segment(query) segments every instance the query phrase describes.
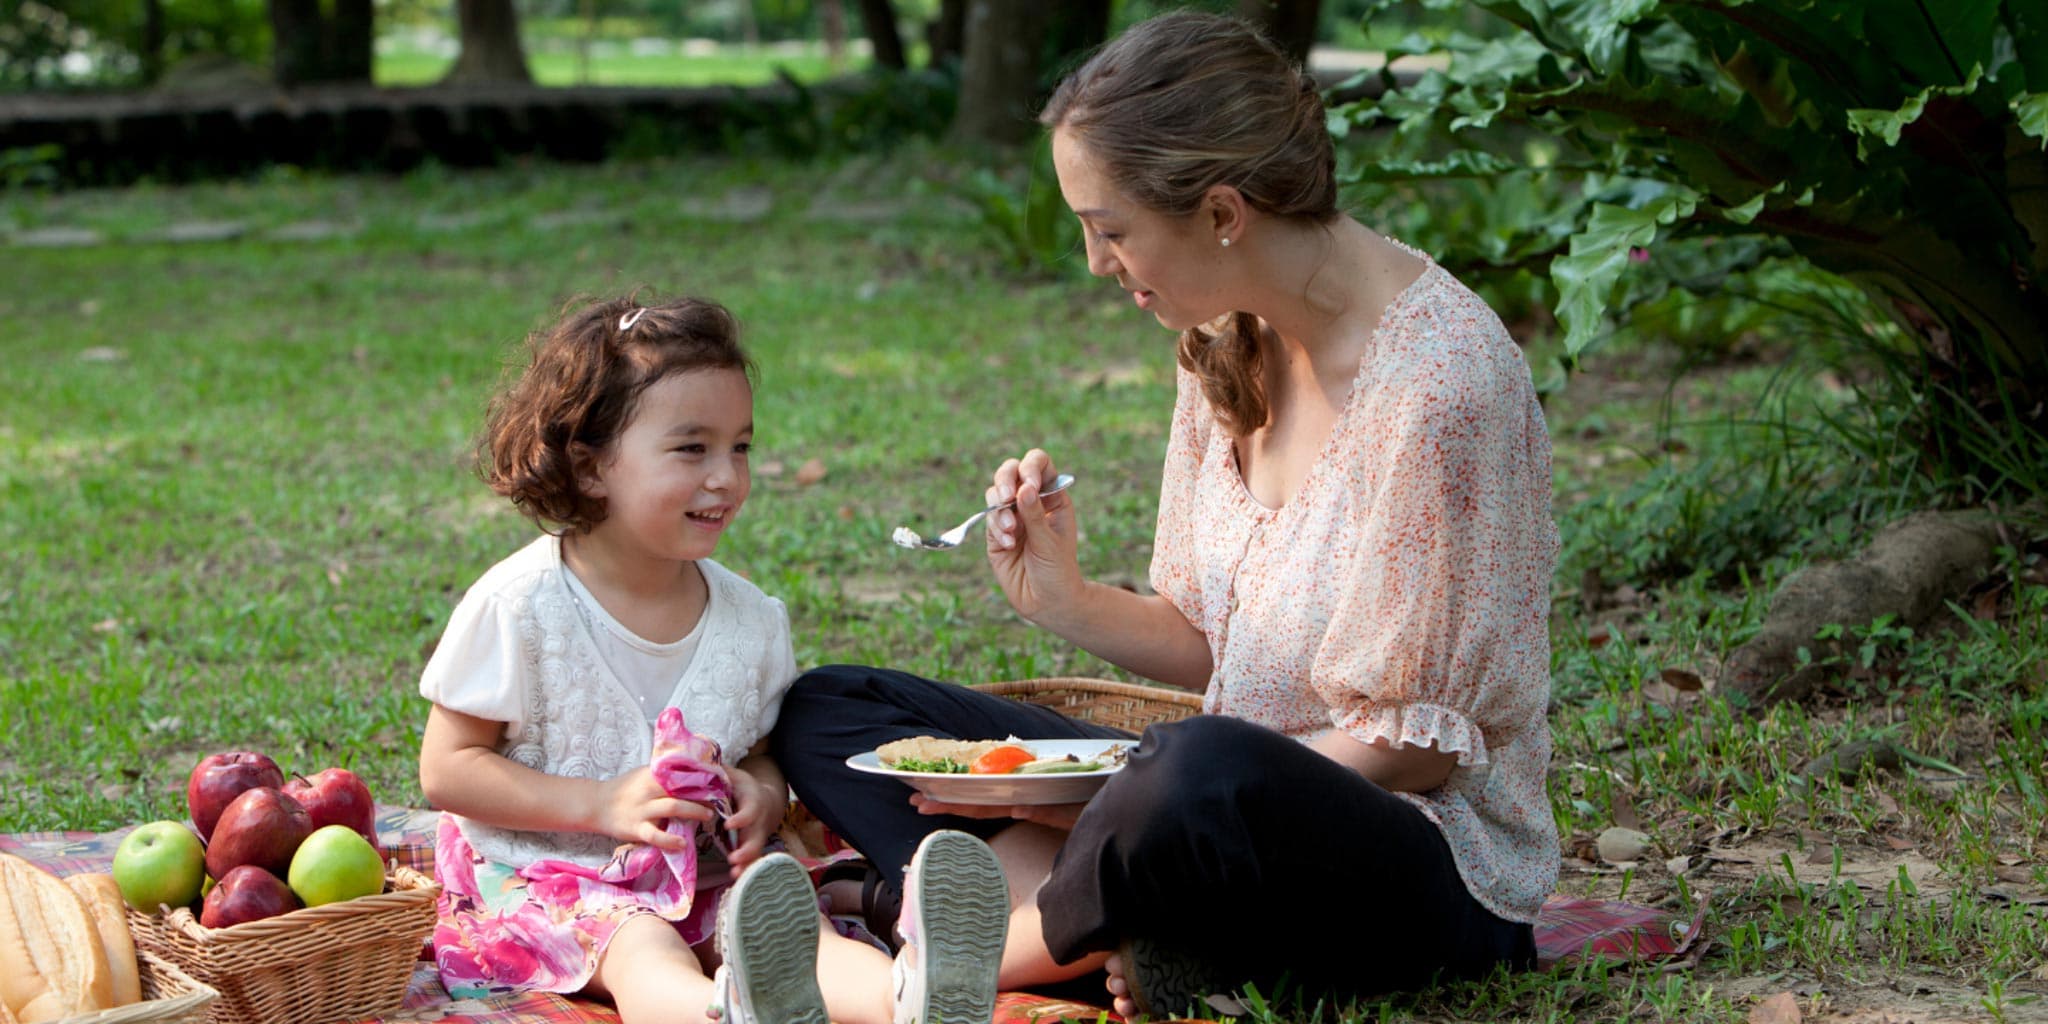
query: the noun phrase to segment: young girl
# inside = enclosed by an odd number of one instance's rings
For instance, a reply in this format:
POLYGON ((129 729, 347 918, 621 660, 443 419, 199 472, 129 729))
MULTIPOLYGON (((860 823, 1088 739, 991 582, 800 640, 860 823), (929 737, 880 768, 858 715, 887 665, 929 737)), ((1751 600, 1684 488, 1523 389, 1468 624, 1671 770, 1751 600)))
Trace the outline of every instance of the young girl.
POLYGON ((626 1022, 681 1021, 844 1022, 989 1020, 1003 938, 1002 871, 981 841, 954 831, 925 844, 904 878, 908 902, 922 908, 904 930, 923 935, 893 962, 880 950, 822 928, 806 874, 789 855, 769 851, 788 793, 764 742, 796 670, 785 606, 709 558, 750 494, 748 455, 754 430, 750 366, 728 311, 699 299, 647 307, 627 298, 583 307, 531 341, 529 366, 492 404, 479 455, 484 480, 537 523, 557 526, 485 572, 456 608, 420 682, 431 702, 419 768, 425 796, 444 811, 435 854, 442 894, 434 947, 444 983, 454 993, 513 988, 586 993, 612 1001, 626 1022))

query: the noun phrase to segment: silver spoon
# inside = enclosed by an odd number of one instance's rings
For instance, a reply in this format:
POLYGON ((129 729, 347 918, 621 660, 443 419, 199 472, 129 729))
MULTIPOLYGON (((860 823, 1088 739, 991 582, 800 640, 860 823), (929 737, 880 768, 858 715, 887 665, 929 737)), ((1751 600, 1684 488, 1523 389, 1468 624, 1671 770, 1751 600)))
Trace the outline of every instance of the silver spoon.
MULTIPOLYGON (((963 541, 971 528, 992 512, 1014 507, 1014 500, 986 508, 972 515, 959 525, 933 537, 924 537, 907 527, 899 526, 892 532, 892 540, 901 547, 928 550, 945 550, 958 547, 963 541)), ((1063 473, 1057 475, 1040 493, 1041 498, 1063 491, 1074 482, 1074 476, 1063 473)))

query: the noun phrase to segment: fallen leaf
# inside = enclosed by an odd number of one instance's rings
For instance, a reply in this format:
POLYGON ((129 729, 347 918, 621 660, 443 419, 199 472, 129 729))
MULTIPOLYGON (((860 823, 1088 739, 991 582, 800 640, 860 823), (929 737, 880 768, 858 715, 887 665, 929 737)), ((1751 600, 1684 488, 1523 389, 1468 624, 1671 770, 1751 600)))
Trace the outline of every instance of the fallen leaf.
POLYGON ((854 508, 850 505, 840 505, 836 511, 837 517, 843 521, 852 521, 856 515, 854 508))
POLYGON ((114 363, 123 361, 127 356, 121 349, 105 346, 95 346, 79 350, 78 357, 81 361, 93 363, 114 363))
POLYGON ((1616 826, 1604 830, 1595 842, 1600 858, 1610 864, 1630 863, 1639 860, 1650 846, 1650 836, 1638 830, 1616 826))
POLYGON ((1604 646, 1612 640, 1612 632, 1607 626, 1601 625, 1590 631, 1587 636, 1588 646, 1596 649, 1604 646))
POLYGON ((795 471, 794 478, 795 482, 803 486, 810 486, 823 480, 826 476, 828 471, 825 465, 820 459, 812 458, 804 463, 795 471))
POLYGON ((110 801, 118 801, 126 797, 131 791, 133 786, 122 783, 101 784, 97 789, 98 794, 103 798, 110 801))
POLYGON ((754 475, 764 477, 779 477, 787 471, 785 463, 778 460, 770 460, 753 469, 754 475))
POLYGON ((1691 856, 1682 855, 1668 859, 1665 863, 1666 870, 1673 875, 1683 875, 1691 868, 1691 856))
POLYGON ((1799 1024, 1802 1018, 1796 997, 1791 992, 1780 992, 1758 1002, 1751 1010, 1748 1016, 1748 1024, 1799 1024))
POLYGON ((121 626, 120 620, 116 618, 108 618, 95 623, 91 628, 94 633, 109 633, 118 630, 121 626))
POLYGON ((1660 672, 1660 678, 1675 689, 1686 692, 1698 692, 1704 688, 1704 682, 1701 676, 1689 670, 1667 668, 1660 672))
POLYGON ((1892 850, 1901 851, 1914 849, 1916 844, 1909 840, 1896 836, 1888 835, 1883 838, 1885 842, 1892 850))

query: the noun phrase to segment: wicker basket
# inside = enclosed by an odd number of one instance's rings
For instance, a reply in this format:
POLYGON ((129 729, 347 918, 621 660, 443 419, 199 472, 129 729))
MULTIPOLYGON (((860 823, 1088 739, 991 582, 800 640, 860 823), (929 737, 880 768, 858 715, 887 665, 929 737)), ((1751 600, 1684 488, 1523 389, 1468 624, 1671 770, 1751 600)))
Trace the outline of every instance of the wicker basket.
POLYGON ((1057 677, 1018 681, 977 684, 972 688, 1052 708, 1071 718, 1121 728, 1136 734, 1152 723, 1176 721, 1201 712, 1202 696, 1182 690, 1082 677, 1057 677))
POLYGON ((312 1024, 378 1015, 401 1007, 421 946, 435 925, 438 884, 416 871, 399 866, 388 878, 386 893, 296 911, 227 928, 207 929, 184 907, 161 916, 130 911, 130 921, 139 945, 166 958, 220 994, 206 1013, 209 1024, 312 1024))
POLYGON ((147 950, 139 950, 137 956, 142 1001, 85 1015, 63 1018, 55 1024, 203 1024, 208 1007, 218 997, 215 990, 195 980, 175 965, 147 950))

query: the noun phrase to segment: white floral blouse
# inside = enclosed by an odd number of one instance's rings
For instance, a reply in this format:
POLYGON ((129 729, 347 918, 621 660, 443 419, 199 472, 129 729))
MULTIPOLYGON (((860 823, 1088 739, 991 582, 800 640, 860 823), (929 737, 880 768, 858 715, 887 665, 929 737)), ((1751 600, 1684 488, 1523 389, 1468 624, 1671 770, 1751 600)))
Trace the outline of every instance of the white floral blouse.
POLYGON ((1526 363, 1494 312, 1434 262, 1385 310, 1349 396, 1317 461, 1285 507, 1267 508, 1251 495, 1238 471, 1232 437, 1217 427, 1194 376, 1183 370, 1165 466, 1150 583, 1207 636, 1214 662, 1204 709, 1260 723, 1307 743, 1335 727, 1364 742, 1436 746, 1459 757, 1448 783, 1426 794, 1401 794, 1441 827, 1467 887, 1483 905, 1505 919, 1531 923, 1556 881, 1559 853, 1545 782, 1551 744, 1545 717, 1549 692, 1548 594, 1559 543, 1551 512, 1551 448, 1526 363))

